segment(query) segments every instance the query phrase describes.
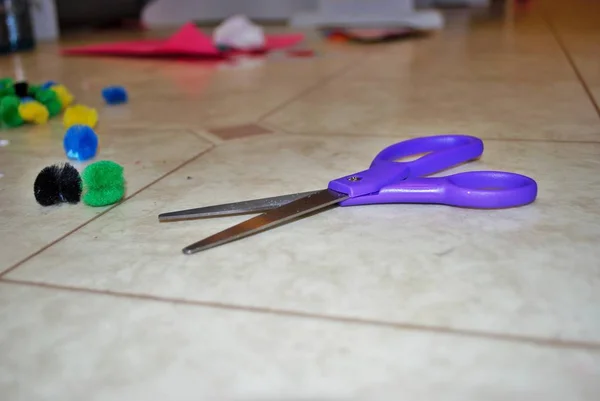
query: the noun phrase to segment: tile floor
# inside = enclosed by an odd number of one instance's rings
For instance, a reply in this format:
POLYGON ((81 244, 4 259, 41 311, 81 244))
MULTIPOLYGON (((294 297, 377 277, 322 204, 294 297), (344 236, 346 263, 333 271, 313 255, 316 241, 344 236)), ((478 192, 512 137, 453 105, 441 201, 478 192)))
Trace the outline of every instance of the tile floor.
MULTIPOLYGON (((535 0, 521 6, 509 2, 502 15, 460 10, 447 11, 448 28, 430 38, 372 46, 330 43, 310 33, 306 44, 317 50, 317 57, 290 59, 275 57, 238 67, 145 60, 61 58, 53 45, 44 45, 35 53, 0 60, 2 76, 24 73, 32 82, 52 79, 66 83, 82 103, 99 108, 100 157, 123 164, 128 184, 126 200, 112 207, 92 208, 82 205, 42 208, 33 199, 32 184, 40 168, 64 160, 60 119, 43 126, 0 131, 0 185, 0 393, 3 400, 295 400, 600 400, 600 81, 600 3, 582 0, 566 1, 535 0), (328 180, 364 168, 382 147, 414 136, 458 132, 478 136, 486 143, 483 159, 455 170, 493 169, 513 171, 534 177, 540 186, 537 202, 523 208, 485 211, 426 205, 392 205, 335 209, 256 236, 191 256, 182 255, 181 247, 240 221, 242 217, 158 224, 157 214, 171 210, 322 188, 328 180), (104 107, 98 92, 104 85, 126 84, 132 102, 118 107, 104 107)), ((66 40, 80 43, 130 35, 112 33, 66 40)))

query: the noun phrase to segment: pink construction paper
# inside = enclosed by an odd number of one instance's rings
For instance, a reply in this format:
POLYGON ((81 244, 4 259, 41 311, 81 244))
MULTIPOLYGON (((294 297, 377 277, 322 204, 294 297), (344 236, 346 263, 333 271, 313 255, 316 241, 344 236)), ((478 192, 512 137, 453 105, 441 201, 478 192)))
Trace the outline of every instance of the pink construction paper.
MULTIPOLYGON (((220 51, 214 44, 211 37, 206 34, 192 23, 187 23, 168 39, 162 40, 146 40, 106 43, 66 48, 61 51, 63 55, 105 55, 139 57, 176 57, 180 56, 213 58, 218 57, 226 57, 228 53, 220 51)), ((265 49, 257 49, 253 52, 265 52, 282 49, 293 46, 304 39, 303 34, 287 34, 283 35, 267 35, 265 49)))
POLYGON ((265 50, 268 51, 284 49, 295 45, 303 41, 305 35, 301 34, 284 34, 280 35, 266 35, 266 39, 265 50))

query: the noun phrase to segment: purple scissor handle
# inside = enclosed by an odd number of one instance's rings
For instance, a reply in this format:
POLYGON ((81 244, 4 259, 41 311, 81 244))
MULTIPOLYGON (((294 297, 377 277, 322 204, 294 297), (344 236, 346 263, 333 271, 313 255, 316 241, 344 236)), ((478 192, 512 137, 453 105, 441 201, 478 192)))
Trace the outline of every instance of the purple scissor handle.
POLYGON ((483 142, 478 138, 462 135, 439 135, 412 139, 389 146, 377 155, 367 170, 331 181, 328 188, 335 191, 348 194, 349 198, 338 204, 342 206, 391 203, 417 203, 442 204, 461 207, 482 208, 505 208, 523 205, 533 202, 537 195, 537 184, 533 179, 519 174, 495 171, 481 171, 460 173, 443 177, 423 177, 478 158, 483 154, 483 142), (394 160, 423 153, 428 153, 418 159, 408 162, 398 162, 394 160))

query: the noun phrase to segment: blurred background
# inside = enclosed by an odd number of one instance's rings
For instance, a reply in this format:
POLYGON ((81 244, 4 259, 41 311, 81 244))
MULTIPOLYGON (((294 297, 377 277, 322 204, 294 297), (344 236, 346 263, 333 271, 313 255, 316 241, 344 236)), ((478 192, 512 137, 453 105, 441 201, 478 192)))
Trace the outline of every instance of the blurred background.
POLYGON ((478 10, 492 10, 505 1, 498 0, 238 0, 0 0, 0 10, 5 21, 8 10, 22 8, 25 4, 29 5, 36 40, 51 40, 75 30, 98 29, 120 27, 144 27, 148 28, 179 26, 189 21, 194 21, 200 24, 215 24, 234 14, 242 14, 261 24, 282 24, 311 26, 332 23, 349 23, 377 26, 384 24, 401 25, 413 25, 427 29, 431 28, 438 29, 444 24, 440 15, 422 14, 423 11, 447 8, 472 8, 478 10))

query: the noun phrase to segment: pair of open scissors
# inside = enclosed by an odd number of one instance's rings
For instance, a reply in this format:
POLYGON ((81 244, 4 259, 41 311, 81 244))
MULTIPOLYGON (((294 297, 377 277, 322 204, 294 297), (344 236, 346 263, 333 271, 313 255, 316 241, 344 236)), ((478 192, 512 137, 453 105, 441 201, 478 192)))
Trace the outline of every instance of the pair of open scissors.
POLYGON ((534 202, 537 195, 537 184, 533 179, 519 174, 497 171, 484 171, 466 172, 440 177, 424 177, 463 163, 478 159, 483 153, 483 143, 479 138, 463 135, 439 135, 416 138, 394 144, 384 149, 376 156, 367 170, 356 173, 330 181, 326 189, 172 212, 159 214, 159 222, 187 219, 254 213, 261 214, 209 237, 183 248, 183 253, 192 254, 246 237, 293 220, 304 215, 335 206, 349 206, 375 204, 406 203, 442 204, 452 206, 485 209, 517 207, 534 202), (410 162, 399 162, 395 160, 425 153, 426 154, 410 162))

